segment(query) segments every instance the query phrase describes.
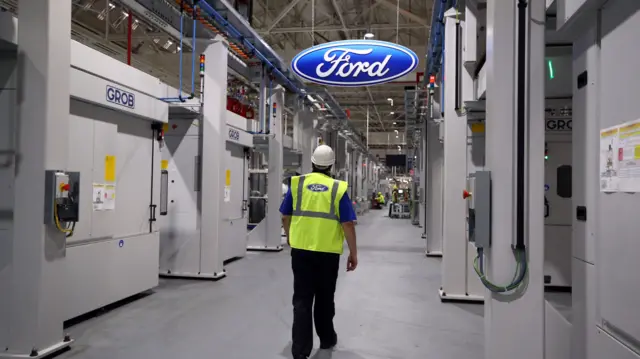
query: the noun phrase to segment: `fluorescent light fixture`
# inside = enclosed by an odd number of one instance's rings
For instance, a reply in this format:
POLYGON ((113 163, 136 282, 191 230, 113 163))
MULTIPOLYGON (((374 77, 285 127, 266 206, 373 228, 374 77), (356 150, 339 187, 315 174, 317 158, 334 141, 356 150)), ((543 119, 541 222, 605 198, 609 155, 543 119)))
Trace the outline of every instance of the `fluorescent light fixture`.
POLYGON ((113 3, 109 2, 109 8, 111 9, 115 8, 115 5, 113 3))
POLYGON ((313 103, 315 103, 318 101, 314 99, 311 95, 307 95, 307 99, 313 103))
POLYGON ((397 123, 398 122, 393 122, 393 125, 396 125, 397 123))
POLYGON ((394 137, 399 138, 399 136, 397 135, 394 137))
POLYGON ((122 11, 122 15, 126 18, 129 16, 128 12, 122 11))
POLYGON ((393 101, 392 98, 387 98, 387 101, 391 101, 389 102, 393 101))
POLYGON ((321 104, 315 103, 314 102, 314 106, 319 110, 322 110, 321 106, 319 105, 321 104))
POLYGON ((173 42, 171 40, 167 40, 165 44, 164 43, 163 47, 165 50, 169 48, 172 44, 173 46, 173 42))
POLYGON ((136 30, 137 29, 139 25, 139 21, 138 20, 134 20, 132 24, 132 30, 136 30))
POLYGON ((400 132, 396 129, 395 131, 394 129, 395 133, 396 133, 400 132))
POLYGON ((395 113, 396 112, 392 111, 391 110, 390 115, 394 115, 395 113))
POLYGON ((364 36, 365 39, 371 39, 375 37, 375 35, 373 33, 369 32, 367 32, 364 36))

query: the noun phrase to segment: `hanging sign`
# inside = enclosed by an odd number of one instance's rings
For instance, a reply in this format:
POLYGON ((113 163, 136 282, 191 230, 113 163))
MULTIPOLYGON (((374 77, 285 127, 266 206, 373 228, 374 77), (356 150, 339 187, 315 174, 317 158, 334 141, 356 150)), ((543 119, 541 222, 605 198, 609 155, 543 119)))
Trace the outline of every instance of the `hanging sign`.
POLYGON ((312 47, 303 51, 294 57, 291 66, 293 71, 299 76, 309 81, 324 85, 343 86, 367 86, 385 83, 401 77, 413 71, 418 65, 418 57, 413 51, 403 46, 387 42, 371 40, 347 40, 327 43, 312 47))

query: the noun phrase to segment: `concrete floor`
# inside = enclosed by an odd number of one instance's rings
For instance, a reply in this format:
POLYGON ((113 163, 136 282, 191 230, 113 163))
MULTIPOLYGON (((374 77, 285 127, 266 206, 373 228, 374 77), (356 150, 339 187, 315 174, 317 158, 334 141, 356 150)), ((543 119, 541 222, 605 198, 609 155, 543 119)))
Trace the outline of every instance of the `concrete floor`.
MULTIPOLYGON (((158 359, 198 358, 235 359, 275 359, 290 358, 290 344, 292 279, 288 253, 251 253, 245 258, 228 265, 228 278, 215 282, 163 280, 153 294, 68 329, 76 340, 71 351, 63 354, 59 358, 106 359, 122 358, 131 359, 153 358, 158 359)), ((479 358, 483 357, 483 309, 481 305, 442 304, 439 299, 440 273, 439 259, 424 258, 424 242, 420 237, 421 230, 404 220, 386 218, 383 211, 375 211, 361 217, 357 229, 360 252, 358 269, 352 273, 345 273, 343 263, 336 296, 337 311, 336 326, 339 336, 339 346, 334 352, 320 351, 314 354, 313 359, 448 359, 479 358)))

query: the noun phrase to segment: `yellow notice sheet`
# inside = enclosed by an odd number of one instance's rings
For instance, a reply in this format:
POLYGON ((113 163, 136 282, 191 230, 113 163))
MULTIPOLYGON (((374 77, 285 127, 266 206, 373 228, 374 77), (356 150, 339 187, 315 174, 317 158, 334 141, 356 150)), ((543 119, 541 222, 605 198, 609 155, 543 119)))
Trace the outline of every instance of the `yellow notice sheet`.
POLYGON ((617 192, 619 183, 618 172, 618 126, 610 128, 607 128, 600 131, 600 159, 599 163, 600 183, 600 192, 617 192))
POLYGON ((624 192, 640 192, 640 120, 626 123, 619 126, 619 154, 618 152, 619 168, 618 172, 619 180, 619 191, 624 192))
POLYGON ((116 156, 109 155, 105 156, 104 178, 105 182, 116 182, 116 156))

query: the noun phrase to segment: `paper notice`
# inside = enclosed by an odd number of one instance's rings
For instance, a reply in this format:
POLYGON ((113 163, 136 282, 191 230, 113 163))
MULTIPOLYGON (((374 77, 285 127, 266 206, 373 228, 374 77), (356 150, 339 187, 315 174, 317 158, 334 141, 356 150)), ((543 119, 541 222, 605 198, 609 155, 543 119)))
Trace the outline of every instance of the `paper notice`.
POLYGON ((619 191, 624 192, 640 192, 640 120, 626 123, 619 126, 618 162, 619 191))
POLYGON ((231 187, 229 186, 225 186, 224 191, 224 202, 230 202, 231 191, 231 187))
POLYGON ((93 187, 93 192, 92 196, 93 210, 96 211, 100 211, 104 210, 105 184, 95 184, 94 182, 93 187))
POLYGON ((601 192, 614 192, 618 191, 619 181, 618 168, 619 162, 618 151, 618 127, 604 129, 600 131, 600 162, 599 166, 600 180, 600 188, 601 192))
POLYGON ((108 184, 104 186, 104 188, 105 193, 103 203, 104 201, 103 208, 105 210, 115 210, 115 206, 116 186, 114 185, 110 185, 108 184))

